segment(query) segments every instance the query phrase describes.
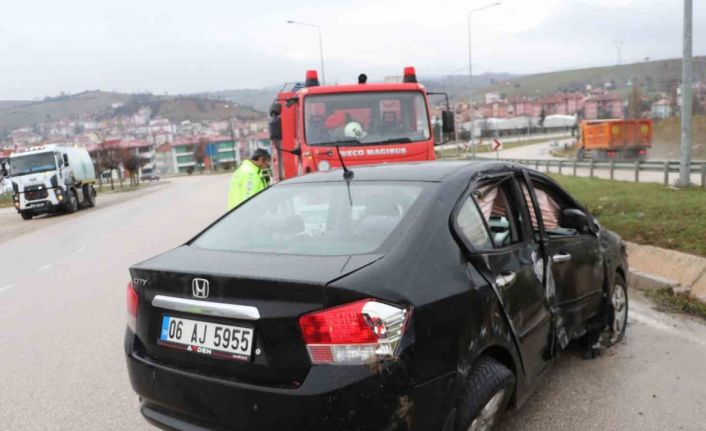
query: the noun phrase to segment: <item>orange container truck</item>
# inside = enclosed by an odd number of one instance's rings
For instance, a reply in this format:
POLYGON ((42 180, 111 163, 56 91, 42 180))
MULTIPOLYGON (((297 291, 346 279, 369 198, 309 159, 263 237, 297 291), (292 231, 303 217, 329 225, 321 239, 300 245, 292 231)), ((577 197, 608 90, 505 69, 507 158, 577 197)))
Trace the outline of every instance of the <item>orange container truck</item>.
POLYGON ((578 160, 589 158, 596 160, 617 159, 645 159, 647 155, 647 150, 651 147, 653 127, 652 119, 612 119, 604 120, 581 121, 577 155, 578 160))

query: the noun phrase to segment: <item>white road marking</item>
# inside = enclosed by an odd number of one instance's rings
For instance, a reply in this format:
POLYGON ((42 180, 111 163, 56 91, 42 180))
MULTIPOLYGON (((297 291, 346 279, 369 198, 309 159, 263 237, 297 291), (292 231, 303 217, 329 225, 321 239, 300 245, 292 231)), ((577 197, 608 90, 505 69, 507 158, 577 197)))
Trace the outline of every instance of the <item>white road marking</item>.
POLYGON ((78 249, 74 250, 74 253, 77 253, 82 252, 86 250, 86 247, 84 246, 80 247, 78 249))
POLYGON ((43 266, 38 269, 40 271, 44 271, 48 269, 49 269, 57 264, 57 262, 55 262, 43 266))
POLYGON ((698 344, 706 347, 706 338, 697 337, 676 327, 670 325, 655 318, 630 309, 629 313, 629 317, 638 322, 642 323, 660 331, 668 333, 672 336, 680 338, 690 342, 698 344))
POLYGON ((0 288, 0 292, 6 291, 7 290, 14 286, 13 284, 10 284, 6 285, 0 288))

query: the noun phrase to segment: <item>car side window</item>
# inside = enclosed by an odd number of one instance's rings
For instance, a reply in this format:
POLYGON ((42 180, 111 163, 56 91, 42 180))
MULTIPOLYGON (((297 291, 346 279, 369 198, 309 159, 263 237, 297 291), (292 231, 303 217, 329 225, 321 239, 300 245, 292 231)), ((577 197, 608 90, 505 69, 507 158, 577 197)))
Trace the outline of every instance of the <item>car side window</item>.
POLYGON ((519 227, 519 213, 513 199, 513 181, 500 180, 494 182, 483 184, 474 192, 474 198, 489 229, 493 245, 497 248, 503 247, 520 242, 521 236, 519 227))
POLYGON ((463 203, 456 217, 456 224, 461 235, 476 248, 483 250, 493 248, 490 235, 486 227, 481 214, 473 198, 468 196, 463 203))
MULTIPOLYGON (((539 209, 546 233, 552 236, 568 236, 580 234, 574 229, 560 226, 560 214, 563 209, 572 207, 573 205, 564 199, 554 190, 550 187, 536 180, 532 180, 532 185, 534 189, 538 203, 539 209)), ((523 180, 521 187, 525 201, 529 210, 533 231, 538 232, 539 230, 536 213, 526 184, 523 180)))

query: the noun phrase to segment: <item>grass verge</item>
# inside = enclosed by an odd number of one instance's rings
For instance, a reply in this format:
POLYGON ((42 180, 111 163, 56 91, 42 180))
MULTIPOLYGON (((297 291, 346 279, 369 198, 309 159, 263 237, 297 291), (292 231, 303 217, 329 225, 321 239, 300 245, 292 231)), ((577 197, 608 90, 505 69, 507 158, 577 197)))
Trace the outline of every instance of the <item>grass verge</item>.
POLYGON ((706 191, 702 188, 677 189, 656 184, 624 182, 556 175, 551 175, 596 216, 603 225, 621 235, 624 239, 641 244, 647 244, 706 257, 706 191))
POLYGON ((685 292, 675 292, 671 289, 647 289, 642 291, 646 297, 656 304, 660 311, 679 312, 699 317, 706 320, 706 304, 698 301, 685 292))

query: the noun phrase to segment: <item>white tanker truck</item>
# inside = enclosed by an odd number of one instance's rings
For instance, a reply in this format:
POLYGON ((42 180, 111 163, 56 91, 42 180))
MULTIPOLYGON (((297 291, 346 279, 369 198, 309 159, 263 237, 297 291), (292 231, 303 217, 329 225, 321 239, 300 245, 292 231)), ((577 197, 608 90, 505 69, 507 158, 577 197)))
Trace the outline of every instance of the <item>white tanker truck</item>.
POLYGON ((6 163, 7 168, 3 167, 4 175, 9 175, 12 183, 14 206, 23 219, 30 220, 33 216, 45 213, 63 211, 71 213, 82 207, 89 208, 95 206, 96 196, 94 185, 96 181, 95 170, 91 159, 86 149, 50 145, 30 148, 24 151, 11 154, 6 163))

